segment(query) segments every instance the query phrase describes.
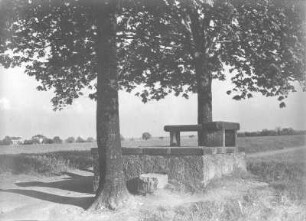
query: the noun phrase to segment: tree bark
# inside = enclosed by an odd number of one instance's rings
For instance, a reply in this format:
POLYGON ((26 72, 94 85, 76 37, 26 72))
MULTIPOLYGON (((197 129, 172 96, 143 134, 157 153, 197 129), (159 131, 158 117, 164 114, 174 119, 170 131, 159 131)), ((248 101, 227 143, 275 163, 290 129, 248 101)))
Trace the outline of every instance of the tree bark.
MULTIPOLYGON (((191 22, 191 30, 194 43, 194 55, 192 55, 194 58, 194 63, 197 83, 198 103, 198 124, 201 124, 212 121, 212 87, 211 89, 212 81, 212 76, 209 70, 208 65, 208 61, 206 53, 204 30, 203 25, 206 24, 201 24, 199 20, 199 16, 198 12, 194 9, 189 9, 189 13, 191 22)), ((207 135, 202 131, 198 131, 198 146, 205 146, 206 144, 207 135)))
MULTIPOLYGON (((211 92, 212 79, 211 75, 207 70, 207 62, 203 59, 197 59, 200 61, 196 61, 196 70, 197 82, 198 104, 198 124, 201 124, 212 121, 212 90, 211 92)), ((198 131, 198 145, 201 146, 206 146, 207 141, 206 143, 207 136, 204 131, 198 131)))
POLYGON ((117 60, 116 47, 116 0, 110 0, 108 1, 97 1, 95 5, 95 12, 98 35, 96 46, 96 50, 98 62, 97 89, 97 107, 96 120, 97 138, 100 169, 100 181, 96 196, 92 204, 88 209, 95 210, 99 210, 105 208, 112 209, 116 209, 123 205, 128 198, 129 195, 127 190, 123 172, 122 155, 119 122, 118 84, 117 60))

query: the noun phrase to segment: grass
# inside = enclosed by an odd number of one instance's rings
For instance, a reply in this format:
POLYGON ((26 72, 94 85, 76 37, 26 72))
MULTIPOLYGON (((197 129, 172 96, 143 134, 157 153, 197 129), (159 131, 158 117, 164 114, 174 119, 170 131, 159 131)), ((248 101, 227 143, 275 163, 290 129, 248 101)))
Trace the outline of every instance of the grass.
POLYGON ((75 169, 73 168, 82 169, 86 169, 92 165, 92 159, 89 151, 62 151, 58 152, 47 153, 37 154, 12 154, 0 155, 0 173, 24 174, 28 174, 47 175, 47 176, 54 175, 58 175, 70 169, 75 169))
MULTIPOLYGON (((206 196, 211 192, 219 192, 221 183, 221 189, 229 187, 231 178, 237 180, 242 179, 244 184, 247 185, 256 181, 267 183, 266 185, 255 188, 251 188, 241 196, 237 197, 224 198, 220 201, 212 199, 210 200, 202 200, 173 207, 169 207, 161 206, 157 208, 143 211, 141 220, 151 221, 162 220, 193 221, 210 221, 214 220, 227 221, 242 220, 240 221, 251 220, 273 220, 302 221, 306 220, 306 214, 305 210, 306 204, 306 149, 292 151, 288 153, 258 158, 249 158, 247 163, 248 171, 252 174, 234 177, 226 177, 212 182, 207 188, 206 196)), ((233 191, 240 187, 234 186, 233 191)))
POLYGON ((304 146, 306 143, 306 136, 304 135, 288 135, 284 136, 274 136, 252 137, 239 137, 237 141, 237 144, 240 150, 249 153, 262 152, 267 151, 276 150, 293 147, 304 146))
POLYGON ((249 159, 247 165, 248 171, 257 176, 260 180, 269 184, 275 189, 280 198, 286 196, 291 200, 295 201, 299 203, 306 203, 306 150, 297 150, 292 152, 284 154, 278 154, 271 157, 266 157, 249 159))

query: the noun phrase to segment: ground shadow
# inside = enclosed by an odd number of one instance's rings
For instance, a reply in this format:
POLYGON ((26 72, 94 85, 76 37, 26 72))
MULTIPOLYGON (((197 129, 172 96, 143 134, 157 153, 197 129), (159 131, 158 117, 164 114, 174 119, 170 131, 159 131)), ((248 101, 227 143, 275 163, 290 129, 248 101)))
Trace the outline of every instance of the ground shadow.
POLYGON ((93 169, 85 168, 84 168, 80 169, 80 170, 88 172, 94 173, 93 169))
POLYGON ((87 209, 90 204, 93 200, 93 197, 69 197, 56 195, 39 191, 34 190, 16 189, 8 189, 6 190, 0 190, 0 192, 4 192, 20 194, 25 196, 32 197, 38 199, 55 203, 72 205, 80 207, 84 209, 87 209))
POLYGON ((14 184, 20 187, 42 187, 55 188, 63 190, 72 191, 82 193, 90 193, 88 194, 94 193, 93 188, 93 177, 91 176, 83 176, 73 173, 65 172, 67 173, 63 173, 70 176, 68 177, 63 180, 52 182, 43 182, 39 181, 25 182, 21 182, 14 184))

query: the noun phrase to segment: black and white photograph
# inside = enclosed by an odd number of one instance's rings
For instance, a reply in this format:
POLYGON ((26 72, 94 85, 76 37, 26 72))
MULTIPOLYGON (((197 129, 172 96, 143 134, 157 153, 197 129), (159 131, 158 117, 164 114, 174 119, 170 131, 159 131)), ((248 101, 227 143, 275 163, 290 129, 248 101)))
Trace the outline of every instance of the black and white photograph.
POLYGON ((0 220, 158 221, 306 221, 306 0, 0 0, 0 220))

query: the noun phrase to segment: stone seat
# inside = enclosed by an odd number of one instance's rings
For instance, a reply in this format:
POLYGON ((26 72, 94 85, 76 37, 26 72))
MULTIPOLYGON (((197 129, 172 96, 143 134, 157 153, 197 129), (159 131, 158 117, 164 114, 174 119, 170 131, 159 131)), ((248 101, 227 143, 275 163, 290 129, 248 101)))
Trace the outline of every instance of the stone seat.
POLYGON ((215 146, 224 147, 236 147, 236 143, 237 131, 241 128, 239 123, 219 121, 214 121, 216 122, 211 122, 205 123, 201 125, 168 125, 164 126, 164 130, 170 133, 170 146, 181 146, 180 132, 186 132, 195 131, 204 133, 205 137, 205 142, 204 146, 211 147, 217 147, 215 146))

